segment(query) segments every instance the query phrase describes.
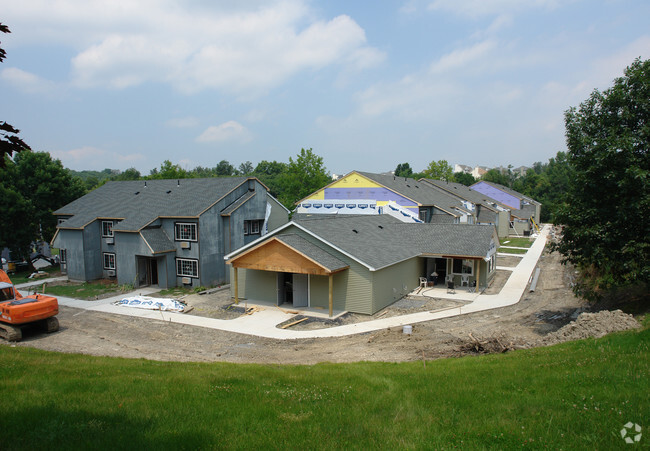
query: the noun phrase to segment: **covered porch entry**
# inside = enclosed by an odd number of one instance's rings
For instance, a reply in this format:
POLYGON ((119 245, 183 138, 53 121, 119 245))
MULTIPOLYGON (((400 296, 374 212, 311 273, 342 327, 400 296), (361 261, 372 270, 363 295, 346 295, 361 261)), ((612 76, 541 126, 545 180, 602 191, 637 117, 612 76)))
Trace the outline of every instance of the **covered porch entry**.
MULTIPOLYGON (((231 282, 234 286, 234 292, 235 302, 239 301, 240 286, 239 269, 262 271, 275 274, 275 289, 277 293, 276 304, 290 303, 295 307, 312 307, 312 294, 324 295, 325 287, 322 283, 312 283, 312 281, 322 281, 324 275, 327 279, 327 302, 330 318, 333 314, 334 298, 334 274, 346 270, 349 266, 299 235, 278 235, 255 246, 243 253, 227 261, 233 268, 233 277, 231 282)), ((273 278, 265 278, 270 281, 273 278)))

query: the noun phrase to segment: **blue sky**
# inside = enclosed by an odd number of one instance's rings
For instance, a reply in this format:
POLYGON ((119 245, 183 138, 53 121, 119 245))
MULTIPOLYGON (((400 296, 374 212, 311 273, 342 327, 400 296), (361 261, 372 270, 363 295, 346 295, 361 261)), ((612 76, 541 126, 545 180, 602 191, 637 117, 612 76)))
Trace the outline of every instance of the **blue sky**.
POLYGON ((144 175, 167 159, 185 168, 212 167, 224 158, 236 166, 245 161, 277 160, 285 162, 305 147, 322 156, 328 171, 340 174, 356 169, 374 172, 393 170, 398 163, 407 162, 420 171, 433 159, 471 165, 530 165, 536 161, 546 161, 565 148, 563 112, 587 98, 594 88, 606 89, 636 57, 650 58, 650 1, 545 0, 310 1, 306 0, 270 1, 147 0, 129 1, 75 0, 0 0, 0 20, 13 31, 0 37, 8 57, 0 66, 0 118, 21 129, 21 137, 36 150, 49 152, 72 170, 137 167, 144 175))

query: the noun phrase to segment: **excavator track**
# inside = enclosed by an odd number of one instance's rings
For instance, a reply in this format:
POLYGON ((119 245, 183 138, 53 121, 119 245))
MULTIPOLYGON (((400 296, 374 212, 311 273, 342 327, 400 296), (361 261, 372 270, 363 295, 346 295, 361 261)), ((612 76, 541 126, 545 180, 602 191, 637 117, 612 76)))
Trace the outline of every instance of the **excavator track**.
POLYGON ((51 333, 55 332, 59 330, 59 322, 57 318, 55 317, 49 317, 42 321, 42 325, 45 332, 47 333, 51 333))
POLYGON ((7 341, 14 342, 20 341, 22 338, 22 332, 21 328, 17 327, 4 323, 0 322, 0 337, 6 339, 7 341))

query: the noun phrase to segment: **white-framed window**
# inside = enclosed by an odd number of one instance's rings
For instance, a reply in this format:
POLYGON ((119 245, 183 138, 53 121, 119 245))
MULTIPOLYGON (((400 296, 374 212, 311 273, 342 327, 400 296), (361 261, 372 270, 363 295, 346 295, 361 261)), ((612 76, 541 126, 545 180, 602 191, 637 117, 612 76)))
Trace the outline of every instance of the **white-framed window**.
POLYGON ((245 220, 244 223, 244 235, 253 235, 260 234, 261 227, 263 223, 263 220, 245 220))
POLYGON ((182 277, 189 277, 198 278, 198 260, 194 259, 187 259, 177 258, 176 260, 177 276, 182 277))
POLYGON ((175 241, 197 241, 197 223, 175 223, 175 241))
POLYGON ((463 259, 453 258, 452 271, 454 274, 469 275, 473 275, 474 269, 474 260, 470 259, 463 259))
POLYGON ((113 231, 113 221, 102 221, 102 237, 112 237, 114 236, 113 231))
POLYGON ((488 273, 489 273, 493 272, 496 268, 496 254, 493 254, 490 258, 490 259, 488 263, 488 273))
POLYGON ((113 253, 103 253, 103 268, 109 270, 116 270, 115 254, 113 253))

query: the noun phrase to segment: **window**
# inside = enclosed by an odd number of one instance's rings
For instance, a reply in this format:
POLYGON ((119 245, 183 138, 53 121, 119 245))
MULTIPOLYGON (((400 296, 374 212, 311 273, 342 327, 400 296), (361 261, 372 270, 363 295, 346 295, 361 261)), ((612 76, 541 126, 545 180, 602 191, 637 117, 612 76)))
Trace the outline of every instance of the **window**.
POLYGON ((490 258, 489 262, 488 263, 488 273, 492 273, 496 268, 496 254, 493 254, 490 258))
POLYGON ((263 223, 263 220, 245 220, 244 223, 244 235, 253 235, 260 234, 260 230, 263 223))
POLYGON ((198 278, 198 260, 192 259, 185 259, 177 258, 176 261, 177 272, 177 276, 198 278))
POLYGON ((197 223, 175 223, 175 241, 197 241, 197 223))
POLYGON ((474 264, 474 260, 468 259, 459 259, 453 258, 453 265, 452 269, 454 274, 473 275, 474 264))
POLYGON ((59 252, 60 263, 64 264, 67 263, 67 250, 65 249, 60 249, 59 252))
POLYGON ((108 270, 112 270, 116 269, 115 260, 115 254, 113 253, 103 253, 103 268, 108 270))
POLYGON ((113 237, 113 221, 102 221, 102 237, 113 237))
POLYGON ((423 221, 424 222, 426 222, 427 214, 427 210, 425 209, 420 209, 419 212, 419 219, 423 221))

